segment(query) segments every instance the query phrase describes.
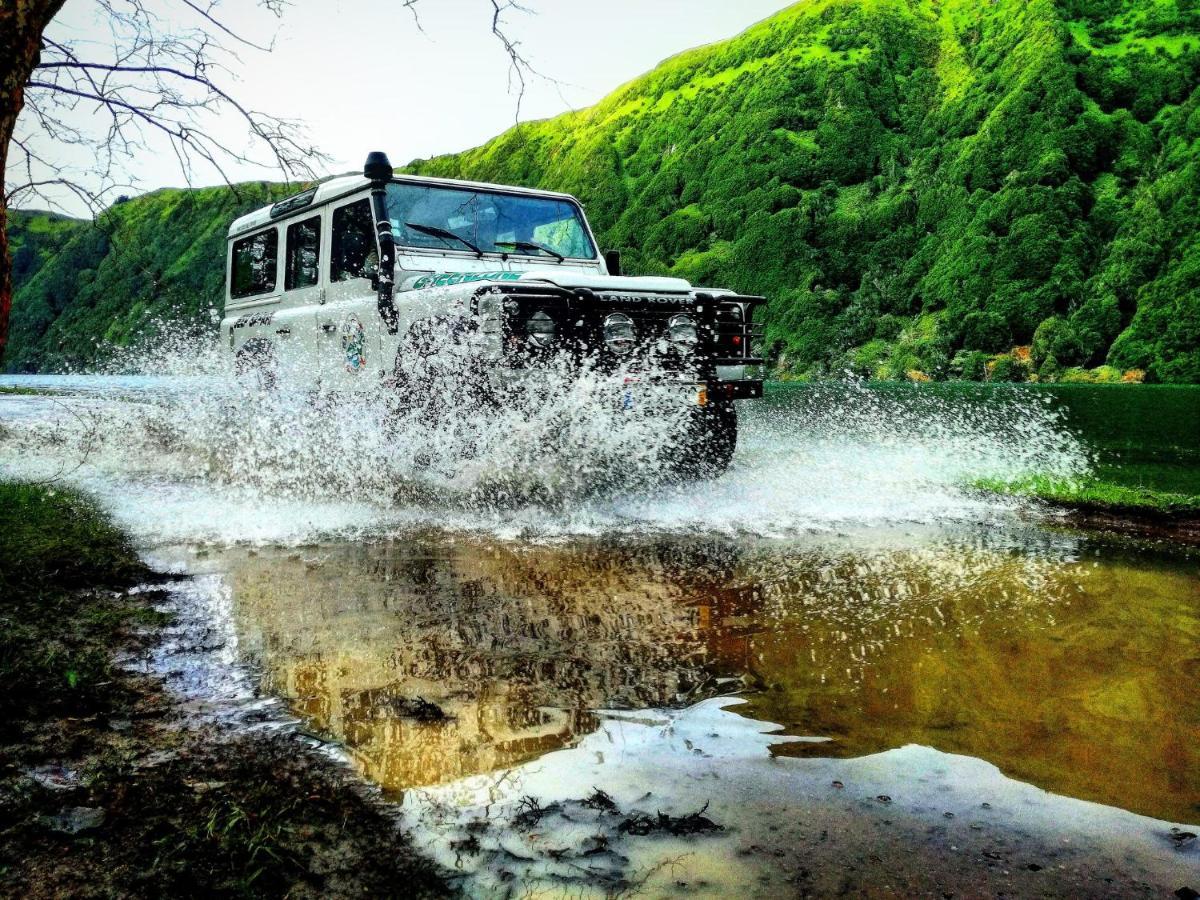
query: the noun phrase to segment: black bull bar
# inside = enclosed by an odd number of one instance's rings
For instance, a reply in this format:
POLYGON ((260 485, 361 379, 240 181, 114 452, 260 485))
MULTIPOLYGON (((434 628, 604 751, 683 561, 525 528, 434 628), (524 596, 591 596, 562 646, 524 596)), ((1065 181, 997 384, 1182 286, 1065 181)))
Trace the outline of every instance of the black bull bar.
POLYGON ((611 312, 622 312, 638 323, 664 322, 672 315, 686 313, 695 319, 701 342, 691 362, 697 382, 704 382, 712 399, 745 399, 763 397, 763 378, 721 379, 717 372, 718 367, 764 365, 763 358, 750 355, 753 343, 763 336, 763 326, 752 321, 755 307, 767 302, 764 297, 754 295, 667 292, 599 291, 588 288, 566 288, 548 284, 521 283, 494 283, 479 287, 473 298, 471 313, 478 314, 478 300, 486 294, 505 298, 505 314, 501 317, 503 342, 507 346, 514 318, 520 323, 539 309, 551 316, 576 347, 604 349, 603 320, 611 312), (516 301, 516 310, 511 309, 508 301, 516 301), (738 304, 736 315, 731 304, 738 304))

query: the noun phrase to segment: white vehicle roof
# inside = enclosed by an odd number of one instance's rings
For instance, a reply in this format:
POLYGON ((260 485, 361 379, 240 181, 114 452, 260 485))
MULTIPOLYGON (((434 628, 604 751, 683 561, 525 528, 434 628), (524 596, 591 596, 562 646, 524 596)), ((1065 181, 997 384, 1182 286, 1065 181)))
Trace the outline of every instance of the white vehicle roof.
MULTIPOLYGON (((568 194, 544 190, 426 176, 396 175, 391 180, 397 182, 442 185, 453 187, 476 189, 545 197, 579 203, 576 198, 568 194)), ((301 208, 311 209, 327 202, 369 187, 371 182, 362 175, 346 175, 329 179, 317 185, 313 201, 301 208)), ((240 217, 233 222, 227 232, 230 237, 272 222, 271 210, 278 204, 271 204, 240 217)))

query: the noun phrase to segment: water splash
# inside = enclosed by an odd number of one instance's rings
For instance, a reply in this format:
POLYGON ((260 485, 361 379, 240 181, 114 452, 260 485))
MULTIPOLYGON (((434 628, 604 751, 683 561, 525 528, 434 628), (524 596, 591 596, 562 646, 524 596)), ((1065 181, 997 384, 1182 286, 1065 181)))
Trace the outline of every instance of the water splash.
POLYGON ((779 390, 766 400, 740 403, 741 437, 731 472, 711 482, 665 483, 655 477, 682 430, 685 407, 593 369, 574 374, 561 366, 547 365, 534 390, 514 390, 496 404, 453 386, 400 402, 392 389, 341 398, 287 390, 263 391, 235 379, 221 351, 180 338, 143 351, 115 355, 103 372, 74 379, 69 397, 10 399, 0 417, 0 469, 22 477, 69 477, 108 497, 119 518, 150 544, 184 541, 301 541, 334 535, 382 534, 421 525, 531 537, 630 531, 693 531, 771 535, 905 522, 974 521, 1007 514, 1015 502, 984 498, 968 489, 972 480, 1040 473, 1068 479, 1088 471, 1088 453, 1039 394, 1014 390, 972 399, 919 388, 887 389, 864 385, 814 385, 779 390))

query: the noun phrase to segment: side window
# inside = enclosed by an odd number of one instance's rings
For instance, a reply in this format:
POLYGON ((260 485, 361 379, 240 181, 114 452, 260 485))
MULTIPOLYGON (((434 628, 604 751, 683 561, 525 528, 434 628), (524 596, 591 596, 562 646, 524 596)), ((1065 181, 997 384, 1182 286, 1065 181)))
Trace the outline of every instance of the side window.
POLYGON ((236 241, 233 246, 230 292, 233 299, 267 293, 275 290, 278 241, 278 231, 274 228, 236 241))
POLYGON ((378 266, 378 256, 373 219, 368 198, 333 210, 332 220, 332 249, 330 265, 330 277, 333 282, 344 281, 355 278, 370 277, 378 266))
POLYGON ((285 290, 289 290, 316 285, 319 279, 320 229, 322 219, 318 216, 288 226, 286 234, 285 290))

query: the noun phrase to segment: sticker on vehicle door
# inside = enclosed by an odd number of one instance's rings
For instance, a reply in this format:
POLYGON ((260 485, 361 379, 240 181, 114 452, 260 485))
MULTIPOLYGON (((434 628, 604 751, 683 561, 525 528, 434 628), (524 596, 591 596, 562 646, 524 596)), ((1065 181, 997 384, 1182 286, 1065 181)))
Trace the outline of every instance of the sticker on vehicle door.
POLYGON ((355 314, 350 314, 343 321, 341 328, 341 341, 344 355, 346 371, 356 374, 363 370, 366 365, 366 335, 364 326, 355 314))

